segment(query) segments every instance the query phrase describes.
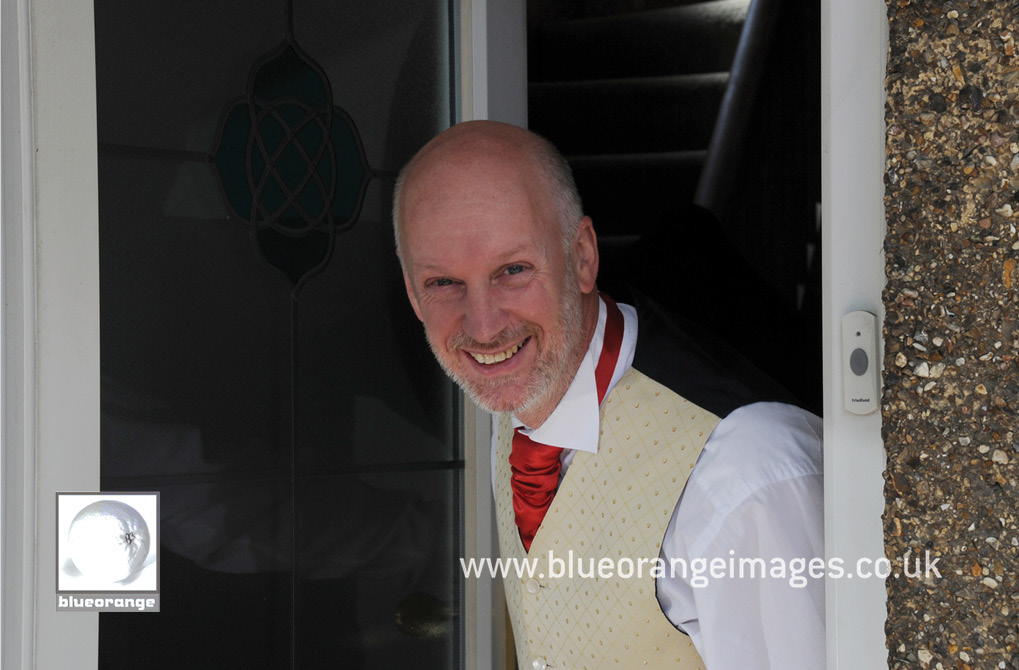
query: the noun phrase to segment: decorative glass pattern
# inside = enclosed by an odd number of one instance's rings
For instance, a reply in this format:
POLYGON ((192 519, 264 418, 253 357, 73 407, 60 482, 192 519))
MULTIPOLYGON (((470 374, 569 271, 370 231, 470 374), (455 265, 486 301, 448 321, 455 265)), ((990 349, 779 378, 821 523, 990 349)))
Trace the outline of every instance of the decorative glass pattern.
POLYGON ((257 61, 249 78, 246 98, 232 104, 225 112, 211 158, 232 214, 251 225, 257 248, 263 259, 283 274, 295 290, 329 261, 336 233, 349 228, 356 220, 371 175, 356 126, 344 110, 334 105, 329 81, 318 65, 291 40, 257 61))

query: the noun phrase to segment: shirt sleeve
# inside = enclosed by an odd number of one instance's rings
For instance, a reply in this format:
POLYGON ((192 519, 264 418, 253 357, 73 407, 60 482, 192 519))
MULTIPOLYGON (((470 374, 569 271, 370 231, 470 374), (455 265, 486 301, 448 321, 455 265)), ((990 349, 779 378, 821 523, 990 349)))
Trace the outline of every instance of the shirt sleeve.
POLYGON ((691 475, 665 536, 661 553, 667 569, 657 582, 658 600, 670 621, 690 636, 709 670, 759 669, 814 670, 825 667, 823 547, 823 493, 820 419, 795 407, 774 403, 761 403, 736 410, 716 427, 691 475))

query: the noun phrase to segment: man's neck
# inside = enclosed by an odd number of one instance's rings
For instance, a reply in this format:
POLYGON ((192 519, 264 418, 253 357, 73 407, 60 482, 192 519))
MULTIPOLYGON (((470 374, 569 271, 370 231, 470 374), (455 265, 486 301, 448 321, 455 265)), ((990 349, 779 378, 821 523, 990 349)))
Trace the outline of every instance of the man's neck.
POLYGON ((583 313, 582 328, 583 335, 578 341, 577 345, 571 353, 570 374, 563 376, 557 389, 547 397, 515 414, 516 418, 532 429, 539 428, 555 410, 567 392, 590 346, 591 340, 597 329, 600 306, 599 292, 595 290, 582 296, 582 309, 583 313))

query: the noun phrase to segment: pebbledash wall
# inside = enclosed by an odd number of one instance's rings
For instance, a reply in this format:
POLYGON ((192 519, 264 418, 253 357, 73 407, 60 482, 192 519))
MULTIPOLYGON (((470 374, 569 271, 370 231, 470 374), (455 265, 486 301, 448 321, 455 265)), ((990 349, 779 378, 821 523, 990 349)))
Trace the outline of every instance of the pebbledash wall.
POLYGON ((887 213, 883 435, 887 451, 884 527, 887 558, 936 556, 942 578, 888 579, 887 638, 890 668, 1019 668, 1017 641, 1019 614, 1019 534, 1016 517, 1019 506, 1019 327, 1019 233, 1019 2, 1012 0, 887 0, 890 28, 887 76, 885 204, 887 213))

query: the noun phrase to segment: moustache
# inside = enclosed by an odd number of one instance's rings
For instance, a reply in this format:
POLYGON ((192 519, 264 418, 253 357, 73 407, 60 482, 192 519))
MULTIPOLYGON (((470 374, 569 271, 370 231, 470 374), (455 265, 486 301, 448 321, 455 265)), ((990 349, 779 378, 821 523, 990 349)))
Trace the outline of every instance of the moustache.
POLYGON ((490 340, 483 343, 476 340, 462 331, 453 334, 447 341, 447 347, 452 351, 467 349, 476 353, 497 353, 503 351, 529 337, 538 333, 540 329, 530 324, 522 324, 522 325, 506 329, 490 340))

